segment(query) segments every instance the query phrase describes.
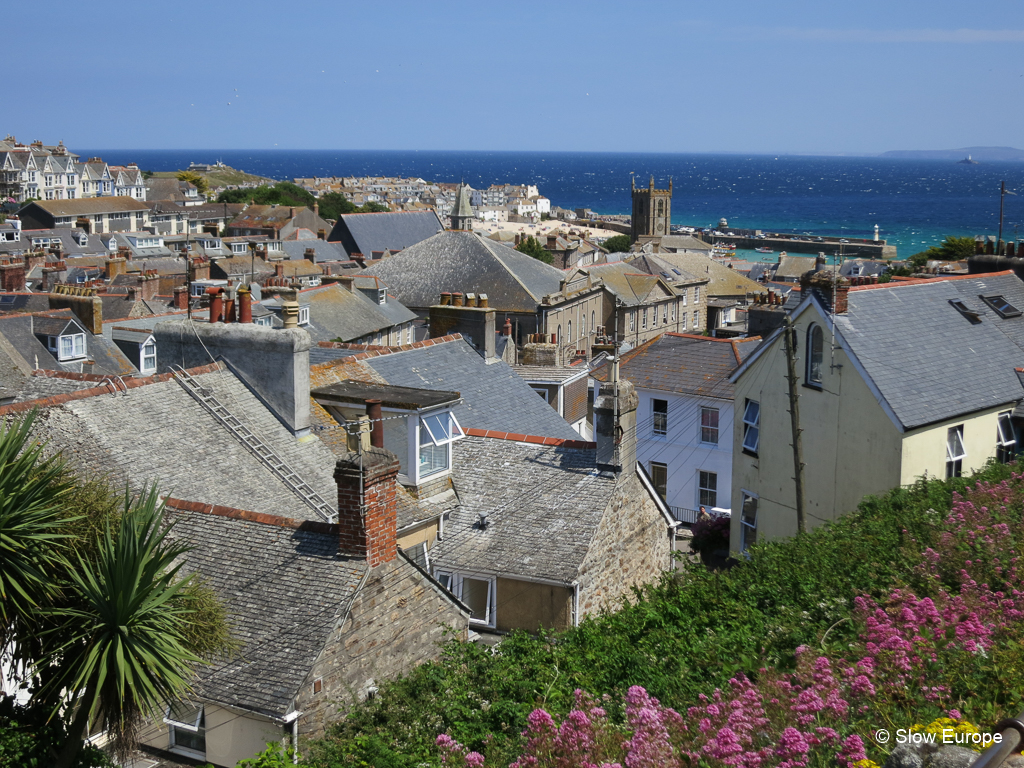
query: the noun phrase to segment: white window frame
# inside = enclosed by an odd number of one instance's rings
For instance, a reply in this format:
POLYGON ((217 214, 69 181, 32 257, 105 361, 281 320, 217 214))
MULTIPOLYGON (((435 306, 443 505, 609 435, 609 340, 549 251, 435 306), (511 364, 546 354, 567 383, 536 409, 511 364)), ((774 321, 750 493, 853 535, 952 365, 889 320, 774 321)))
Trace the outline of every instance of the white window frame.
POLYGON ((157 368, 157 353, 155 340, 151 338, 141 346, 140 355, 140 371, 145 372, 155 372, 157 368), (147 352, 147 348, 151 348, 151 352, 147 352), (151 363, 147 362, 151 360, 151 363))
POLYGON ((465 579, 484 582, 488 584, 487 606, 483 620, 471 617, 469 623, 492 628, 495 626, 496 610, 496 577, 473 573, 463 573, 452 571, 440 571, 435 572, 435 578, 459 600, 463 600, 463 588, 465 579))
POLYGON ((760 425, 760 405, 758 401, 747 399, 745 403, 743 418, 743 434, 742 447, 745 452, 750 453, 756 456, 758 454, 760 425), (750 438, 751 434, 753 437, 752 441, 750 438))
POLYGON ((629 331, 635 331, 636 315, 635 311, 631 311, 629 314, 629 331))
POLYGON ((56 338, 55 347, 50 350, 55 351, 59 361, 69 361, 86 357, 86 342, 84 333, 77 333, 75 334, 64 334, 56 338))
POLYGON ((695 305, 700 303, 700 286, 694 286, 694 301, 695 305))
POLYGON ((418 480, 443 473, 451 470, 451 443, 465 437, 465 433, 454 414, 449 411, 420 414, 416 424, 416 470, 418 480), (434 450, 438 448, 444 451, 444 465, 423 472, 421 457, 424 449, 434 450), (444 426, 440 420, 447 415, 449 420, 446 434, 444 426))
POLYGON ((204 720, 205 712, 205 705, 201 704, 198 706, 195 720, 191 723, 171 719, 171 710, 173 705, 169 704, 166 709, 163 722, 168 725, 169 749, 173 753, 201 760, 206 760, 206 750, 201 752, 191 748, 178 745, 175 739, 176 731, 180 730, 197 735, 201 733, 205 743, 206 729, 204 720))
POLYGON ((1012 412, 1008 411, 997 415, 997 459, 1002 463, 1007 463, 1013 460, 1016 454, 1016 433, 1011 420, 1012 412))
POLYGON ((700 413, 700 425, 699 442, 705 445, 719 446, 721 416, 720 409, 709 406, 701 406, 700 413), (714 414, 715 426, 705 426, 705 415, 714 414), (705 439, 705 430, 708 430, 708 436, 713 431, 714 440, 705 439))
POLYGON ((741 533, 740 550, 745 553, 749 550, 750 546, 756 544, 757 538, 757 515, 759 503, 759 496, 746 490, 741 490, 740 519, 740 529, 741 533), (753 514, 748 516, 748 500, 753 501, 753 514), (748 541, 748 534, 751 538, 748 541), (752 534, 747 533, 752 530, 752 534))
POLYGON ((648 308, 644 307, 642 311, 642 329, 646 329, 648 326, 648 308))
POLYGON ((546 403, 549 402, 549 393, 547 388, 542 388, 531 386, 531 389, 537 393, 546 403))
POLYGON ((667 302, 662 305, 663 312, 662 313, 662 320, 663 324, 668 324, 669 320, 668 319, 668 304, 667 302))
POLYGON ((298 325, 308 325, 310 321, 310 310, 308 306, 304 307, 300 307, 298 314, 298 325))
POLYGON ((698 470, 697 486, 698 490, 698 508, 701 506, 714 508, 718 506, 717 502, 719 490, 717 481, 719 473, 706 470, 698 470), (705 475, 715 484, 713 488, 705 484, 705 475), (711 494, 714 500, 705 500, 705 494, 711 494))
POLYGON ((963 442, 964 432, 964 425, 962 424, 947 429, 946 454, 946 479, 962 476, 962 467, 963 461, 967 456, 963 442))

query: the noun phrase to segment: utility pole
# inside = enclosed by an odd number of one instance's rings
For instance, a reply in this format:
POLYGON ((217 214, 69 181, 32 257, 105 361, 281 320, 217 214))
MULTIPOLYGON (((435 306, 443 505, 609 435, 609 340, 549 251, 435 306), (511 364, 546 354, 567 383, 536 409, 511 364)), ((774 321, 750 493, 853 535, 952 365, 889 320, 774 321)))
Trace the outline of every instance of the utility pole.
POLYGON ((788 315, 784 322, 783 333, 787 366, 787 373, 791 420, 793 453, 794 457, 797 524, 799 535, 806 532, 804 491, 801 430, 799 424, 799 409, 797 387, 798 383, 797 379, 795 353, 796 330, 791 319, 788 315))

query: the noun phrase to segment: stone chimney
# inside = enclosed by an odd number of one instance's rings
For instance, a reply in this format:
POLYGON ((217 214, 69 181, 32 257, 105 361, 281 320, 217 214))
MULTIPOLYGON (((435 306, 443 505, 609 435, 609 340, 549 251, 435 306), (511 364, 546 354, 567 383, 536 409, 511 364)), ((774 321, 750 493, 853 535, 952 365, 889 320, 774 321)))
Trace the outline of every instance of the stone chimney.
POLYGON ((71 309, 72 313, 81 321, 87 331, 95 335, 102 335, 103 311, 102 299, 96 295, 96 290, 62 285, 56 285, 48 295, 49 309, 71 309))
POLYGON ((835 274, 831 271, 823 270, 819 272, 811 271, 803 273, 800 278, 801 292, 802 297, 809 295, 807 291, 813 291, 818 297, 826 309, 837 314, 845 314, 848 309, 848 294, 850 286, 849 279, 835 274), (834 296, 835 306, 832 306, 834 296))
POLYGON ((521 360, 522 365, 549 366, 555 366, 558 362, 558 348, 557 344, 538 342, 529 342, 523 345, 521 360))
POLYGON ((338 491, 339 552, 365 559, 371 568, 390 562, 397 557, 397 513, 396 504, 397 490, 396 481, 399 469, 398 457, 386 449, 372 446, 360 454, 349 452, 337 460, 334 475, 338 491))
POLYGON ((202 257, 196 257, 192 259, 192 280, 205 280, 210 278, 210 263, 208 258, 202 257))
POLYGON ((126 273, 126 259, 118 257, 109 257, 104 263, 105 276, 109 280, 111 280, 118 275, 126 273))
MULTIPOLYGON (((430 338, 436 338, 456 333, 460 333, 486 360, 494 359, 496 352, 496 315, 495 310, 486 306, 487 301, 486 296, 482 294, 485 306, 469 306, 463 305, 461 293, 453 293, 455 300, 452 304, 442 304, 440 296, 438 304, 430 308, 429 322, 430 338)), ((474 296, 473 304, 480 304, 479 299, 474 296)))
POLYGON ((174 292, 174 308, 180 310, 187 310, 188 308, 189 299, 188 286, 185 285, 175 287, 174 292))
POLYGON ((153 299, 159 294, 160 282, 160 277, 156 270, 150 270, 141 277, 141 298, 148 301, 153 299))
POLYGON ((303 436, 310 432, 310 378, 309 353, 311 338, 303 328, 276 329, 249 323, 190 323, 185 318, 177 317, 155 324, 154 335, 160 354, 160 374, 168 371, 167 365, 172 362, 188 368, 209 364, 212 358, 225 361, 229 367, 264 403, 294 435, 303 436))
POLYGON ((601 384, 594 404, 594 432, 597 445, 597 467, 603 471, 613 471, 627 476, 635 471, 636 457, 636 412, 638 405, 638 398, 632 383, 618 378, 618 363, 617 359, 608 364, 612 367, 611 381, 601 384))

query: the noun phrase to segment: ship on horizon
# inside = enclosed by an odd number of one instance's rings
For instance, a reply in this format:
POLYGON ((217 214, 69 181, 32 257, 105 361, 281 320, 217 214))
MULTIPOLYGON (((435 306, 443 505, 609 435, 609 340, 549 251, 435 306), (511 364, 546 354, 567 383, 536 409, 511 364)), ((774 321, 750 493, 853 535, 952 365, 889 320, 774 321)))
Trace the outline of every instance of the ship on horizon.
POLYGON ((980 164, 979 162, 973 160, 970 154, 968 154, 967 157, 957 162, 957 164, 974 165, 980 164))

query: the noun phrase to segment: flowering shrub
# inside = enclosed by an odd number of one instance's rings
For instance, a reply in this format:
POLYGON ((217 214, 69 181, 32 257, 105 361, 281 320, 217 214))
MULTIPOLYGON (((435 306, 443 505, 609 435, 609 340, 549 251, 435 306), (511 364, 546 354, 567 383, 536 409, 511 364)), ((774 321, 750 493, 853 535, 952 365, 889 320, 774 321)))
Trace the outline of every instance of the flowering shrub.
MULTIPOLYGON (((536 709, 528 716, 523 749, 510 768, 598 768, 603 765, 642 768, 704 765, 743 768, 798 768, 837 763, 843 768, 878 768, 866 752, 879 748, 864 739, 880 723, 911 723, 923 713, 934 719, 910 730, 941 736, 945 730, 964 737, 980 733, 956 708, 972 704, 980 674, 987 674, 989 653, 1011 645, 1024 626, 1024 574, 1018 574, 1010 517, 1020 522, 1020 491, 1005 484, 984 485, 955 499, 933 547, 926 547, 914 572, 921 591, 901 585, 876 598, 864 593, 855 598, 850 615, 857 634, 833 653, 813 653, 808 646, 797 646, 789 673, 784 666, 762 667, 749 677, 740 673, 686 707, 685 717, 640 686, 631 686, 623 698, 621 723, 584 692, 576 690, 574 708, 559 722, 546 709, 536 709)), ((479 753, 447 751, 446 765, 480 768, 486 761, 479 753)), ((442 735, 438 742, 444 750, 451 739, 442 735)), ((980 750, 982 746, 960 739, 967 746, 980 750)))
POLYGON ((692 550, 699 553, 710 553, 716 550, 728 549, 730 532, 730 518, 725 516, 710 515, 704 519, 699 519, 692 525, 692 538, 689 544, 692 550))

